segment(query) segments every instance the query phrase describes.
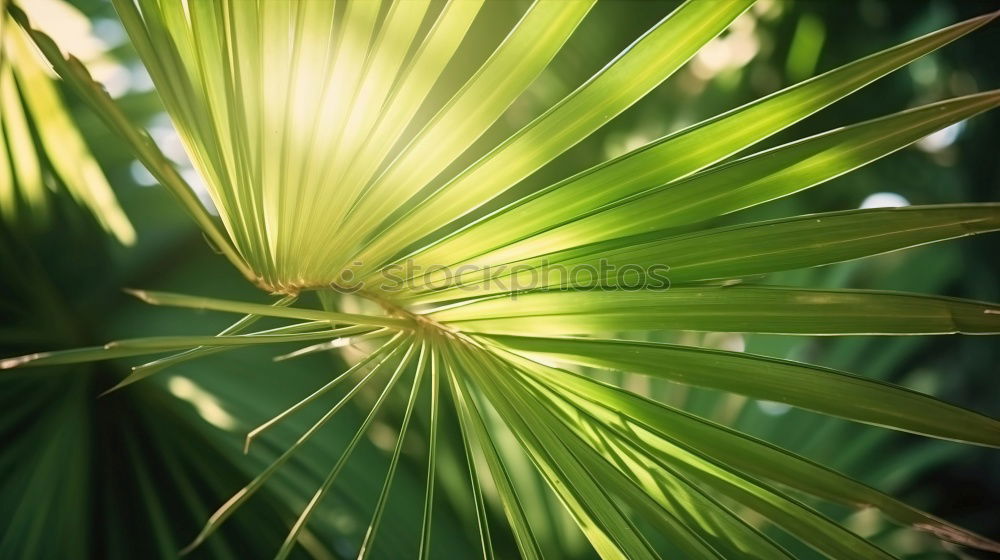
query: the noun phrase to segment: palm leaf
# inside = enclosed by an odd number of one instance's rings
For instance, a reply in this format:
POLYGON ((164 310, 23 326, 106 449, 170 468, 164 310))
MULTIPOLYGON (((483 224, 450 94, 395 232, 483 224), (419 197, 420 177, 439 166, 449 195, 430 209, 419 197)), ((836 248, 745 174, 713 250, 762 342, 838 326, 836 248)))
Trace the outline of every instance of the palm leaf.
POLYGON ((422 251, 418 258, 434 263, 459 262, 489 250, 505 247, 521 239, 587 215, 611 203, 671 182, 706 167, 763 139, 819 110, 853 91, 986 23, 996 16, 991 14, 960 23, 846 65, 666 137, 568 178, 514 203, 422 251))
POLYGON ((565 291, 529 293, 512 298, 505 296, 480 299, 431 310, 428 315, 435 320, 467 331, 496 333, 593 334, 626 330, 680 330, 828 335, 871 334, 995 334, 1000 332, 1000 305, 974 301, 914 294, 860 290, 817 290, 762 286, 711 286, 675 288, 664 291, 565 291))
MULTIPOLYGON (((256 286, 285 297, 271 305, 157 292, 133 292, 148 304, 244 315, 218 335, 146 337, 2 360, 3 370, 173 352, 143 366, 116 387, 224 350, 309 341, 285 359, 359 342, 362 358, 306 396, 248 432, 246 448, 265 433, 270 437, 311 409, 324 408, 260 473, 214 513, 189 548, 213 542, 211 535, 353 403, 364 402, 360 417, 322 467, 276 555, 282 559, 310 540, 308 530, 378 418, 399 423, 356 556, 374 553, 410 431, 428 439, 418 556, 431 557, 436 504, 456 498, 484 560, 502 555, 498 536, 509 533, 522 557, 541 558, 543 549, 500 434, 509 434, 598 554, 606 558, 769 558, 794 556, 751 521, 759 515, 791 538, 830 558, 892 558, 890 554, 804 503, 791 491, 857 508, 872 506, 904 526, 962 545, 1000 552, 999 545, 780 447, 548 362, 621 370, 788 404, 860 422, 987 446, 1000 445, 998 421, 913 391, 829 368, 749 354, 609 338, 614 333, 693 331, 827 335, 1000 334, 1000 305, 913 293, 748 285, 747 276, 820 266, 998 229, 996 205, 964 205, 836 212, 722 227, 710 220, 821 184, 999 104, 997 91, 966 95, 838 129, 727 162, 723 161, 877 79, 987 23, 997 14, 974 18, 856 61, 582 171, 489 213, 525 179, 576 145, 659 86, 749 7, 751 1, 685 1, 588 80, 505 139, 487 133, 537 79, 584 20, 594 2, 537 0, 469 75, 456 78, 447 68, 474 36, 486 7, 480 2, 349 2, 335 9, 321 2, 195 3, 118 0, 114 4, 219 211, 218 221, 207 213, 178 174, 71 57, 15 10, 14 17, 54 67, 180 201, 219 250, 256 286), (479 271, 423 273, 433 265, 471 265, 512 267, 491 277, 508 283, 470 292, 479 271), (561 280, 524 283, 550 262, 586 272, 584 286, 561 280), (422 266, 394 288, 372 283, 406 261, 422 266), (291 303, 303 291, 317 291, 323 309, 291 303), (654 265, 670 266, 666 284, 648 285, 654 265), (627 276, 592 270, 595 263, 634 267, 627 276), (249 332, 263 317, 283 325, 249 332), (430 389, 425 413, 421 394, 426 376, 430 389), (497 531, 498 511, 510 526, 497 531), (481 157, 470 147, 489 142, 481 157)), ((150 480, 137 484, 153 500, 150 480)))
MULTIPOLYGON (((720 5, 702 2, 687 2, 632 44, 610 64, 568 96, 425 200, 397 224, 391 226, 379 236, 395 250, 433 231, 433 224, 446 223, 474 209, 485 198, 492 197, 523 178, 590 134, 667 78, 709 40, 716 35, 749 6, 751 2, 737 0, 720 5)), ((387 255, 376 242, 358 254, 358 260, 370 267, 381 263, 387 255)))
POLYGON ((91 152, 61 98, 56 85, 47 73, 44 59, 37 54, 27 33, 15 24, 7 14, 6 2, 0 14, 0 101, 3 129, 0 133, 0 208, 4 221, 16 222, 25 211, 36 223, 49 221, 49 186, 57 180, 76 202, 87 209, 107 232, 124 245, 133 245, 136 235, 132 225, 122 210, 103 172, 91 152))
POLYGON ((723 280, 793 269, 821 266, 964 236, 996 231, 1000 212, 995 204, 976 204, 856 210, 797 216, 762 222, 754 222, 722 228, 706 228, 683 234, 675 228, 628 236, 553 252, 511 263, 501 263, 479 267, 467 265, 456 266, 450 275, 428 268, 424 274, 403 279, 389 276, 374 287, 403 285, 402 294, 396 297, 411 304, 435 302, 531 289, 619 287, 666 287, 708 280, 723 280), (654 277, 655 267, 660 268, 660 278, 654 277))
POLYGON ((640 373, 682 383, 725 390, 768 401, 781 402, 827 414, 926 435, 996 446, 1000 440, 1000 425, 997 421, 902 388, 825 368, 750 354, 666 344, 591 339, 491 336, 485 339, 534 359, 549 359, 571 364, 640 373))

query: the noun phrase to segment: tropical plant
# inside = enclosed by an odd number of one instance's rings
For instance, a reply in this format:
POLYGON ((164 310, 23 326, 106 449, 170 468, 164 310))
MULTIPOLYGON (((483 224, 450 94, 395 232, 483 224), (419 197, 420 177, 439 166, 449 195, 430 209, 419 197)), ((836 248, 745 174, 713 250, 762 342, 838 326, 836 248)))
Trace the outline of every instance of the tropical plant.
MULTIPOLYGON (((94 214, 106 230, 124 244, 132 244, 136 236, 133 227, 119 206, 107 180, 75 126, 48 73, 44 59, 34 52, 28 35, 12 22, 4 9, 0 18, 0 101, 3 119, 3 132, 0 137, 0 208, 6 221, 16 221, 26 209, 31 221, 44 222, 48 214, 47 188, 56 181, 60 182, 72 196, 94 214)), ((6 2, 0 2, 0 7, 5 7, 6 2)))
POLYGON ((589 11, 593 2, 537 0, 471 75, 457 79, 448 64, 459 55, 484 2, 309 2, 188 2, 115 0, 116 8, 216 205, 216 220, 154 144, 132 125, 82 65, 12 7, 11 12, 57 72, 134 151, 152 174, 175 195, 213 244, 250 282, 278 298, 271 305, 147 291, 133 292, 147 303, 244 315, 216 336, 165 336, 120 340, 96 347, 32 354, 0 361, 4 369, 170 353, 134 368, 115 390, 191 360, 239 348, 292 342, 309 343, 285 359, 351 346, 352 366, 247 435, 245 447, 335 395, 338 399, 266 468, 213 514, 191 547, 205 541, 354 398, 370 403, 320 485, 298 514, 277 556, 314 541, 306 527, 380 414, 396 413, 388 467, 363 538, 349 554, 367 558, 378 539, 408 432, 426 436, 426 475, 415 557, 431 557, 436 498, 463 468, 483 557, 494 557, 490 508, 500 507, 521 557, 541 557, 523 464, 526 456, 602 558, 779 558, 791 553, 759 528, 760 518, 829 558, 891 558, 890 554, 819 512, 803 496, 875 510, 902 525, 966 547, 1000 552, 1000 544, 910 506, 865 484, 769 443, 601 380, 598 370, 615 370, 782 403, 853 421, 982 446, 1000 446, 1000 422, 892 384, 828 368, 740 352, 650 341, 652 334, 673 331, 741 332, 818 335, 1000 334, 1000 305, 913 293, 781 287, 759 282, 768 273, 825 265, 1000 228, 1000 206, 975 204, 853 210, 721 226, 712 220, 816 186, 1000 104, 1000 91, 978 93, 926 105, 740 157, 740 153, 867 84, 990 22, 996 13, 961 22, 809 79, 525 194, 518 186, 662 83, 753 3, 688 0, 582 85, 483 155, 469 151, 552 60, 589 11), (322 308, 297 305, 306 293, 316 293, 322 308), (259 328, 268 317, 286 320, 279 326, 259 328))

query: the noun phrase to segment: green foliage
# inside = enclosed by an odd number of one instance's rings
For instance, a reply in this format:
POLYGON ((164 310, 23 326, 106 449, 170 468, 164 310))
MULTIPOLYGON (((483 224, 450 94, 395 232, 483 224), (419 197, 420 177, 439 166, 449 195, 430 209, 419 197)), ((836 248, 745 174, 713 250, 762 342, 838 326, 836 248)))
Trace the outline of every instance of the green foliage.
MULTIPOLYGON (((234 555, 216 534, 227 526, 255 552, 339 557, 463 555, 553 557, 568 539, 553 529, 566 515, 601 558, 792 558, 804 546, 827 558, 893 558, 893 553, 828 516, 822 503, 876 511, 904 527, 965 547, 1000 552, 1000 544, 914 507, 814 460, 602 378, 611 370, 770 401, 883 428, 991 447, 1000 446, 1000 421, 892 383, 796 361, 653 340, 672 332, 838 335, 1000 334, 1000 304, 906 292, 762 285, 760 276, 837 263, 1000 229, 1000 207, 994 204, 935 205, 822 213, 720 226, 716 219, 809 189, 1000 104, 998 91, 969 94, 847 126, 737 158, 732 158, 869 83, 990 22, 997 14, 980 16, 876 53, 646 144, 521 196, 520 185, 655 89, 745 12, 753 2, 686 1, 580 86, 474 158, 468 154, 559 54, 594 3, 539 0, 527 8, 497 47, 459 80, 448 69, 473 40, 475 21, 491 7, 481 2, 301 2, 189 2, 115 0, 115 6, 219 212, 215 219, 176 170, 77 61, 12 6, 11 14, 60 75, 178 200, 217 249, 253 284, 280 298, 270 303, 132 290, 145 304, 243 315, 214 336, 149 336, 3 359, 0 368, 27 379, 21 368, 81 364, 100 360, 169 354, 137 367, 111 389, 119 389, 172 367, 234 363, 236 348, 255 356, 277 344, 281 361, 307 376, 291 388, 263 375, 213 393, 172 376, 165 387, 221 426, 246 431, 245 458, 219 452, 211 478, 190 442, 175 443, 184 453, 171 457, 169 444, 184 438, 156 420, 179 414, 174 403, 140 384, 122 441, 130 465, 165 456, 156 481, 173 480, 186 500, 216 497, 244 472, 257 474, 211 515, 186 551, 234 555), (307 377, 320 353, 343 348, 349 365, 340 375, 307 377), (365 524, 352 532, 333 526, 323 507, 335 495, 365 524), (388 457, 384 477, 353 466, 359 456, 375 456, 378 428, 388 457), (230 392, 254 421, 247 426, 224 413, 212 395, 230 392), (320 387, 275 416, 266 404, 305 385, 320 387), (670 285, 651 288, 642 283, 655 265, 668 265, 670 285), (575 272, 571 281, 537 276, 553 263, 575 272), (377 281, 402 265, 414 265, 394 288, 377 281), (351 543, 329 548, 318 535, 348 535, 351 543), (206 494, 189 485, 201 476, 214 480, 206 494), (135 440, 150 434, 158 449, 151 451, 135 440)), ((136 468, 134 481, 157 533, 170 533, 146 466, 136 468)), ((38 551, 40 512, 13 518, 22 542, 4 538, 9 550, 38 551)), ((65 479, 65 495, 85 495, 85 478, 65 479)), ((59 466, 44 449, 45 478, 54 478, 59 466)), ((176 539, 161 534, 159 554, 171 556, 176 539)), ((808 51, 788 63, 807 75, 808 51)), ((82 456, 78 437, 59 444, 82 456)), ((94 388, 80 388, 76 407, 94 388)))
POLYGON ((103 172, 94 158, 61 99, 56 86, 46 71, 45 62, 34 50, 29 37, 6 13, 6 2, 2 2, 0 14, 0 104, 3 128, 0 132, 0 218, 13 224, 20 222, 46 222, 49 218, 49 188, 58 180, 77 202, 93 213, 105 230, 123 244, 130 245, 135 242, 135 231, 120 207, 103 172))

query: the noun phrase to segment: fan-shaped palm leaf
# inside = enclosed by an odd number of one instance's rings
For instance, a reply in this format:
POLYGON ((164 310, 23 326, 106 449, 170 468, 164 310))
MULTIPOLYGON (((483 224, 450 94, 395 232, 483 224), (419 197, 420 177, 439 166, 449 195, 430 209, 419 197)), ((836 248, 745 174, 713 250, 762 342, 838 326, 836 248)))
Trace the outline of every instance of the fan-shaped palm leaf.
POLYGON ((750 286, 746 277, 838 262, 1000 228, 1000 210, 993 204, 836 212, 724 227, 705 221, 798 192, 903 148, 923 136, 1000 104, 998 91, 951 99, 820 134, 732 161, 723 161, 884 75, 991 21, 996 15, 981 16, 879 52, 633 150, 496 209, 498 197, 598 129, 663 82, 750 5, 751 1, 686 1, 582 85, 484 155, 473 158, 466 152, 543 71, 591 8, 588 1, 537 0, 472 74, 450 84, 449 61, 460 54, 482 6, 481 2, 187 2, 115 0, 115 5, 219 211, 220 229, 155 147, 129 124, 76 60, 64 58, 52 40, 17 17, 56 69, 136 151, 137 155, 184 204, 219 248, 253 283, 284 298, 271 305, 150 292, 135 293, 149 303, 244 314, 217 337, 165 337, 116 341, 101 347, 29 355, 0 361, 0 367, 35 366, 183 351, 141 366, 123 385, 186 360, 239 347, 293 341, 314 343, 285 358, 361 341, 374 347, 353 367, 250 433, 247 444, 335 388, 343 396, 268 467, 215 513, 192 545, 202 543, 336 414, 362 391, 377 394, 353 437, 297 519, 277 557, 287 556, 386 401, 403 391, 402 417, 370 525, 357 551, 361 559, 372 553, 390 497, 401 447, 424 390, 431 392, 426 498, 416 556, 430 556, 443 403, 457 419, 463 467, 470 474, 470 510, 484 558, 493 558, 490 506, 502 509, 520 553, 529 559, 542 555, 498 434, 511 434, 602 558, 655 558, 664 553, 650 534, 661 535, 686 558, 777 558, 791 555, 747 521, 751 511, 831 559, 892 557, 799 500, 800 493, 854 507, 874 507, 901 524, 962 545, 1000 551, 1000 545, 781 448, 557 365, 611 368, 780 402, 864 423, 984 446, 1000 445, 1000 422, 903 388, 830 369, 752 355, 616 339, 615 333, 672 330, 759 332, 798 335, 999 333, 1000 305, 908 293, 750 286), (319 292, 324 310, 293 306, 294 295, 319 292), (258 317, 292 320, 288 326, 250 332, 258 317), (563 276, 538 275, 557 264, 563 276))

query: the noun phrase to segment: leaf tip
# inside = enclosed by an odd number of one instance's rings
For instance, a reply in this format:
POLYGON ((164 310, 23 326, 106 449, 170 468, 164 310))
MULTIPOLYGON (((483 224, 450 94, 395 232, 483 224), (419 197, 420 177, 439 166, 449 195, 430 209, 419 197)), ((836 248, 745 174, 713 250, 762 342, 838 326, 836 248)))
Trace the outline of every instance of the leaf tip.
POLYGON ((178 552, 178 556, 183 557, 188 555, 201 544, 202 539, 200 535, 199 537, 192 542, 180 550, 178 552))
POLYGON ((153 303, 152 299, 147 291, 129 288, 123 288, 123 292, 136 298, 144 302, 149 303, 153 303))
POLYGON ((1000 10, 993 10, 995 11, 985 13, 981 15, 973 17, 958 23, 954 26, 959 26, 968 27, 970 32, 989 23, 998 17, 1000 17, 1000 10))
POLYGON ((124 380, 107 389, 99 394, 98 393, 97 399, 101 399, 121 389, 130 384, 127 382, 127 378, 124 380))

